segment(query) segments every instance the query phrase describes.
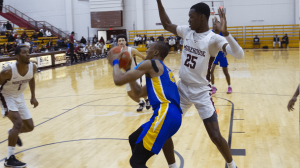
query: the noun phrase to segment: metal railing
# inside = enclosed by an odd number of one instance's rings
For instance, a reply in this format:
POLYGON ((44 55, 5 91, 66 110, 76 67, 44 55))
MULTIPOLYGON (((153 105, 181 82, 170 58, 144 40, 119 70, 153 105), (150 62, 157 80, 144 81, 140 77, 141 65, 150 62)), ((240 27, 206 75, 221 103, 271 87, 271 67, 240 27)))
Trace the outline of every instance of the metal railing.
POLYGON ((60 38, 60 37, 64 37, 68 38, 69 36, 68 34, 60 30, 54 26, 49 23, 45 21, 37 21, 33 19, 25 14, 9 5, 7 5, 3 7, 5 13, 10 13, 15 16, 19 18, 19 19, 28 23, 30 29, 34 29, 34 30, 38 31, 41 29, 43 29, 45 32, 48 28, 51 31, 52 35, 56 36, 60 38))

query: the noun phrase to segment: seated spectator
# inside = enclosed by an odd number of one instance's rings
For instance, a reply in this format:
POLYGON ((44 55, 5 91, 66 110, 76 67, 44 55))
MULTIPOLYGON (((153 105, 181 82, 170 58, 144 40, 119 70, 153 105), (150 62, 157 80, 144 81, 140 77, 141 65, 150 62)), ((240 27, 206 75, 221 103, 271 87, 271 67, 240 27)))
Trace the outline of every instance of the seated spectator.
POLYGON ((100 43, 98 41, 95 46, 96 51, 96 55, 99 56, 101 55, 101 49, 102 51, 101 47, 102 47, 100 43))
POLYGON ((99 41, 100 45, 102 41, 104 43, 105 43, 104 39, 101 35, 101 37, 99 41))
POLYGON ((82 35, 82 37, 80 41, 81 44, 86 44, 87 41, 86 40, 82 35))
POLYGON ((24 44, 30 48, 31 45, 28 38, 26 39, 24 44))
POLYGON ((38 34, 38 37, 43 37, 43 30, 42 28, 38 34))
POLYGON ((258 36, 256 35, 254 39, 253 40, 253 45, 255 49, 255 45, 259 45, 259 49, 260 48, 260 44, 258 36))
POLYGON ((139 44, 143 44, 143 40, 140 34, 139 36, 139 44))
POLYGON ((84 53, 84 60, 86 60, 86 58, 90 59, 90 57, 89 48, 87 44, 85 47, 80 50, 84 53))
POLYGON ((46 46, 44 44, 40 50, 40 52, 45 52, 46 50, 46 46))
POLYGON ((26 30, 24 30, 23 35, 22 33, 20 40, 21 38, 23 45, 25 42, 25 41, 28 37, 27 33, 26 35, 26 30))
POLYGON ((106 44, 103 43, 105 42, 101 42, 100 45, 101 53, 100 51, 101 56, 102 54, 106 54, 107 49, 106 44))
POLYGON ((39 47, 33 46, 31 52, 32 53, 39 53, 40 52, 38 48, 39 47))
POLYGON ((282 48, 283 44, 286 44, 286 48, 287 48, 289 41, 287 34, 285 34, 286 35, 282 38, 281 45, 282 48))
POLYGON ((32 38, 32 41, 38 41, 38 35, 34 30, 34 32, 31 38, 32 38))
POLYGON ((159 42, 160 41, 165 41, 165 39, 163 35, 163 34, 157 38, 159 42))
POLYGON ((53 46, 53 44, 52 39, 50 39, 46 46, 47 50, 48 48, 50 51, 53 46))
POLYGON ((80 60, 82 61, 84 57, 85 56, 83 51, 81 49, 81 45, 80 42, 76 48, 75 48, 74 52, 75 54, 80 56, 80 60))
POLYGON ((89 49, 90 49, 91 56, 95 56, 96 54, 96 49, 95 44, 92 44, 89 49))
POLYGON ((54 47, 54 51, 58 51, 60 47, 59 47, 57 43, 56 43, 54 47))
POLYGON ((62 48, 64 45, 64 41, 61 37, 57 42, 56 44, 58 44, 58 47, 62 48))
POLYGON ((6 30, 7 32, 6 24, 4 22, 3 24, 0 28, 1 35, 5 35, 6 30))
POLYGON ((52 37, 52 34, 50 30, 48 28, 45 33, 47 37, 52 37))
POLYGON ((9 32, 7 34, 8 42, 14 42, 15 40, 14 36, 9 32))
POLYGON ((150 39, 153 43, 155 40, 153 36, 151 36, 150 39))
POLYGON ((174 47, 174 51, 177 51, 177 48, 175 39, 172 37, 171 38, 169 41, 169 47, 171 50, 171 47, 174 47))
POLYGON ((6 55, 3 48, 2 50, 1 48, 0 52, 0 56, 6 55))
POLYGON ((8 43, 7 48, 7 52, 9 53, 15 51, 16 45, 16 43, 14 42, 12 43, 8 43))
POLYGON ((9 21, 7 21, 6 28, 8 30, 13 30, 12 26, 9 21))
POLYGON ((274 35, 276 36, 273 38, 273 48, 275 48, 275 44, 279 44, 279 49, 281 45, 278 35, 274 35))
POLYGON ((139 38, 137 34, 136 37, 134 39, 134 45, 137 46, 138 46, 139 42, 139 38))
POLYGON ((98 39, 96 35, 93 37, 93 44, 96 44, 98 41, 98 39))
POLYGON ((147 37, 144 33, 143 40, 143 44, 146 44, 147 40, 147 37))
POLYGON ((149 45, 153 43, 153 42, 149 37, 146 43, 146 44, 147 49, 149 45))

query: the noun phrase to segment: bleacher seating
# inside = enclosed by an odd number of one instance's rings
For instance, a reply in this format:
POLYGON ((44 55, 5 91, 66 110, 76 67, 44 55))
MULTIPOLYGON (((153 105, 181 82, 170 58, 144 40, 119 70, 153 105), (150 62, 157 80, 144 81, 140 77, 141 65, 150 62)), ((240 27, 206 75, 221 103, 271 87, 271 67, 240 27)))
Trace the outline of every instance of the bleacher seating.
MULTIPOLYGON (((228 27, 228 30, 232 36, 236 38, 237 41, 242 48, 253 48, 253 39, 256 34, 260 39, 261 47, 266 46, 267 46, 272 49, 273 45, 273 37, 277 34, 279 37, 281 42, 283 35, 288 34, 289 39, 289 43, 288 46, 291 47, 299 47, 299 25, 294 24, 296 25, 273 25, 251 26, 242 26, 228 27)), ((129 31, 129 40, 128 44, 133 46, 134 42, 134 37, 137 35, 142 35, 143 37, 144 33, 147 37, 147 38, 153 36, 155 39, 163 34, 165 38, 171 36, 175 37, 175 35, 163 29, 157 29, 153 30, 141 30, 129 31)), ((140 51, 145 51, 145 45, 140 46, 137 49, 140 51)))

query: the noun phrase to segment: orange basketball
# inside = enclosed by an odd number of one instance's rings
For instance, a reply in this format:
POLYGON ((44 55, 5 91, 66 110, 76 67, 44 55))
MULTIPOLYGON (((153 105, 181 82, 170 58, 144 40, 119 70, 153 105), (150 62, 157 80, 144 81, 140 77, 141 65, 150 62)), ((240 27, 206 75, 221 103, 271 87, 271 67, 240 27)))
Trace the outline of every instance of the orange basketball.
POLYGON ((113 48, 112 49, 113 53, 115 54, 119 54, 121 52, 122 48, 123 47, 118 46, 113 48))
POLYGON ((129 64, 131 59, 130 54, 128 51, 125 51, 121 56, 120 60, 119 61, 119 66, 121 69, 125 69, 125 71, 128 66, 128 64, 129 64))

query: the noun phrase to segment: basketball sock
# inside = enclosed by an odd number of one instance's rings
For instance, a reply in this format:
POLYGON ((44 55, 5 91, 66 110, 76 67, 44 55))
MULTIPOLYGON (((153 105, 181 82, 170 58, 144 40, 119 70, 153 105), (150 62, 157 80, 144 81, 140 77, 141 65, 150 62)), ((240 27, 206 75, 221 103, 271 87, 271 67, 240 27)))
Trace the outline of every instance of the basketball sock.
POLYGON ((215 84, 213 84, 212 87, 215 87, 215 84))
POLYGON ((228 85, 228 87, 231 87, 231 85, 228 85))
POLYGON ((139 104, 143 104, 145 102, 142 100, 140 100, 139 104))
POLYGON ((8 147, 7 159, 10 159, 8 158, 12 155, 14 155, 14 153, 15 147, 9 146, 8 147))
POLYGON ((169 168, 178 168, 176 164, 176 162, 170 165, 169 164, 169 168))
POLYGON ((228 168, 237 168, 233 159, 231 163, 227 163, 228 168))

